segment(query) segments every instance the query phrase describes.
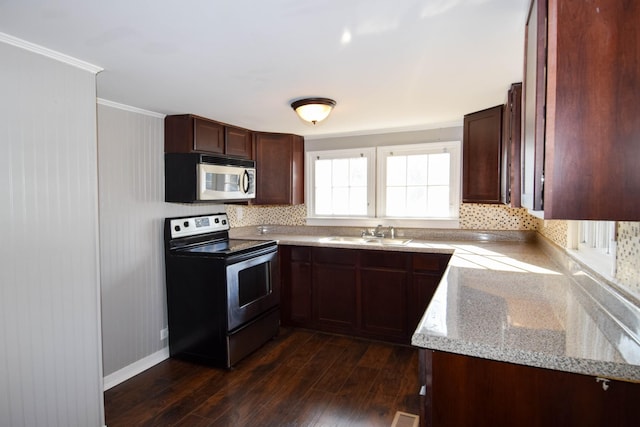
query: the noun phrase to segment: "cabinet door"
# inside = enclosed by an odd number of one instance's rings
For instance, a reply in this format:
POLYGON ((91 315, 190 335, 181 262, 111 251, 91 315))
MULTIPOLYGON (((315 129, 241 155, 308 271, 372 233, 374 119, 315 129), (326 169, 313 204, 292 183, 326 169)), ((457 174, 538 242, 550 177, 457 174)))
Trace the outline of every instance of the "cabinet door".
POLYGON ((284 205, 300 204, 304 202, 304 142, 301 136, 287 134, 265 133, 260 132, 255 134, 254 149, 257 172, 257 185, 256 198, 251 204, 261 204, 284 205))
POLYGON ((411 332, 415 331, 427 308, 437 288, 442 277, 441 275, 433 274, 422 274, 414 273, 412 279, 410 291, 408 318, 409 328, 411 332))
POLYGON ((195 151, 198 151, 224 154, 224 126, 216 122, 211 121, 198 118, 194 118, 194 147, 195 151))
POLYGON ((514 83, 508 92, 507 99, 504 110, 503 115, 502 160, 501 201, 515 208, 520 207, 521 188, 520 185, 520 160, 521 138, 521 105, 522 83, 514 83))
POLYGON ((440 282, 449 262, 451 255, 447 254, 432 254, 424 253, 422 254, 413 254, 412 259, 412 277, 409 292, 409 304, 408 317, 409 329, 412 335, 428 306, 440 282))
POLYGON ((482 427, 510 426, 527 427, 552 426, 574 427, 593 426, 631 426, 637 424, 637 403, 640 398, 640 384, 622 381, 608 380, 606 390, 601 383, 591 376, 496 361, 445 352, 422 349, 420 356, 420 382, 427 385, 421 420, 422 425, 433 427, 461 427, 465 426, 482 427))
POLYGON ((291 259, 290 270, 291 274, 290 287, 290 320, 295 323, 301 325, 306 325, 310 323, 312 319, 312 308, 311 304, 312 298, 312 289, 311 285, 312 281, 311 271, 311 248, 305 247, 291 247, 291 259))
POLYGON ((363 250, 360 254, 360 273, 361 329, 364 334, 380 339, 408 344, 407 340, 408 334, 407 316, 408 302, 408 270, 410 255, 402 252, 371 251, 363 250))
POLYGON ((224 126, 225 134, 225 154, 232 156, 244 158, 252 158, 252 136, 250 130, 229 126, 224 126))
POLYGON ((408 331, 407 317, 408 299, 408 281, 406 272, 389 270, 368 269, 362 268, 361 273, 361 329, 366 333, 374 335, 379 339, 383 339, 406 343, 408 331))
POLYGON ((522 174, 521 189, 521 205, 532 210, 539 211, 543 209, 543 178, 545 134, 545 97, 546 39, 547 35, 546 20, 546 1, 533 0, 530 8, 525 30, 525 54, 523 96, 522 104, 523 110, 521 161, 522 174))
POLYGON ((489 109, 465 115, 464 120, 463 149, 463 202, 480 203, 500 203, 500 184, 502 121, 502 114, 503 106, 500 105, 489 109))
POLYGON ((313 269, 312 273, 313 299, 313 312, 314 322, 321 330, 348 333, 353 333, 357 328, 356 269, 358 251, 332 248, 313 248, 313 269))

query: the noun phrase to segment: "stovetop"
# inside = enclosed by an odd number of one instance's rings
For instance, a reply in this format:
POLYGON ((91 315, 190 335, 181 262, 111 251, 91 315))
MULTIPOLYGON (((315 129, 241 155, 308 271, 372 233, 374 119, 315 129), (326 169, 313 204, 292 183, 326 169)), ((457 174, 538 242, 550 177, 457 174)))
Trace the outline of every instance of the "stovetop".
POLYGON ((199 245, 178 249, 178 251, 183 253, 221 255, 233 255, 261 249, 276 245, 276 241, 249 240, 233 239, 226 240, 210 242, 206 242, 199 245))

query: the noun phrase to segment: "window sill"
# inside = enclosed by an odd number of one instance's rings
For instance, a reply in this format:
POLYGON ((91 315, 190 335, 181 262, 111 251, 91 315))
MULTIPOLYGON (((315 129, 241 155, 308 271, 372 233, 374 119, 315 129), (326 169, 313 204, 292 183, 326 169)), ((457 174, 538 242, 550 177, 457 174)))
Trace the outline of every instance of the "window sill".
POLYGON ((610 282, 615 282, 615 259, 610 256, 603 255, 600 251, 587 249, 567 249, 567 252, 573 257, 583 264, 587 266, 592 270, 603 278, 610 282))
POLYGON ((435 219, 410 219, 388 218, 363 218, 310 217, 306 219, 306 225, 315 226, 348 226, 371 227, 375 227, 379 224, 386 226, 402 227, 407 228, 430 228, 455 229, 459 228, 459 218, 435 219))

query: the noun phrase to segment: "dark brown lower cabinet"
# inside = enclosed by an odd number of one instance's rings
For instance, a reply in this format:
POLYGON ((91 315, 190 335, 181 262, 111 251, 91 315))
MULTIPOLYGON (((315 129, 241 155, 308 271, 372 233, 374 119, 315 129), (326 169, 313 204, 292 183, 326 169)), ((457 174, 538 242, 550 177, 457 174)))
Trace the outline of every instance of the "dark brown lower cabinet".
POLYGON ((287 303, 281 305, 281 315, 283 319, 288 319, 290 325, 304 325, 311 322, 312 299, 311 288, 311 251, 309 247, 280 246, 279 250, 281 270, 281 283, 286 284, 281 291, 281 299, 287 303), (286 296, 282 295, 286 292, 286 296))
POLYGON ((640 384, 610 380, 604 382, 594 377, 483 359, 479 358, 423 349, 420 353, 420 380, 426 387, 426 395, 422 397, 420 420, 423 427, 513 427, 545 427, 550 426, 577 427, 598 426, 617 427, 637 425, 639 413, 637 408, 640 401, 640 384))
POLYGON ((411 337, 439 282, 450 258, 449 254, 432 254, 389 251, 297 246, 280 246, 282 279, 281 304, 282 324, 409 345, 411 337))
POLYGON ((401 252, 371 251, 360 251, 360 284, 361 306, 361 327, 362 333, 380 339, 391 341, 403 341, 409 329, 407 312, 408 308, 409 290, 408 285, 409 281, 408 260, 411 256, 401 252))
POLYGON ((354 266, 357 262, 357 252, 348 249, 314 248, 313 253, 312 276, 312 320, 320 329, 341 333, 347 333, 357 327, 357 313, 355 309, 357 297, 356 280, 356 270, 354 266), (318 287, 314 284, 323 284, 318 287))

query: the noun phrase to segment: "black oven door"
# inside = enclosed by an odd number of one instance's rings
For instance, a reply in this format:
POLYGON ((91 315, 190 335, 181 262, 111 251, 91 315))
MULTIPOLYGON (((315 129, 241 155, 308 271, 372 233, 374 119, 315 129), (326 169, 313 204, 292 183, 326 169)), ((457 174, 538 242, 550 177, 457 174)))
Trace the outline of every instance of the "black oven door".
POLYGON ((258 317, 279 304, 279 287, 277 257, 277 247, 267 252, 262 252, 258 255, 249 257, 242 257, 241 261, 235 262, 231 259, 226 267, 228 308, 228 328, 229 332, 258 317))

